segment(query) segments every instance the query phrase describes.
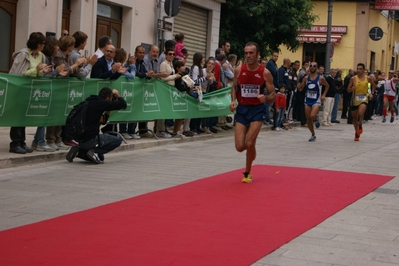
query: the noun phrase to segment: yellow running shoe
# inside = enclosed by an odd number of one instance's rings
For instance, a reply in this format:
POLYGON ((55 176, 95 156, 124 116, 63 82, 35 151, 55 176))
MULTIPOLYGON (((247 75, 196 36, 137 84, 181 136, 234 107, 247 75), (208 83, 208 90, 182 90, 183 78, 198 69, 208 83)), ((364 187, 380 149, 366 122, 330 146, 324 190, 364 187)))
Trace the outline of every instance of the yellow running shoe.
POLYGON ((252 175, 250 172, 246 178, 245 175, 244 175, 242 179, 242 183, 251 183, 253 181, 252 176, 252 175))

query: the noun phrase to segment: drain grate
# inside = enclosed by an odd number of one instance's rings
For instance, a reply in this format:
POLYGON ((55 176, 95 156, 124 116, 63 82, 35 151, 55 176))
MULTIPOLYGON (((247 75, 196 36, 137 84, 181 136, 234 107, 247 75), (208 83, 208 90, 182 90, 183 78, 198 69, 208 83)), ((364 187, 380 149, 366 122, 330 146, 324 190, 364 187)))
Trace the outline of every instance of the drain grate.
POLYGON ((374 192, 386 194, 390 194, 394 195, 399 193, 399 190, 386 188, 376 188, 378 189, 374 190, 374 192))

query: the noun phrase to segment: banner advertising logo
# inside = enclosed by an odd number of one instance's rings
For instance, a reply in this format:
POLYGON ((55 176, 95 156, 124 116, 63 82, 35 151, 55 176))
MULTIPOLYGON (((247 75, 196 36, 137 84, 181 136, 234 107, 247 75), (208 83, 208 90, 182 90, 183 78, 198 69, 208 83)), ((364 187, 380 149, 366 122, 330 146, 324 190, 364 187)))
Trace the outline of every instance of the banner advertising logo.
POLYGON ((127 105, 126 109, 118 111, 122 113, 127 112, 129 113, 132 112, 133 103, 134 99, 134 83, 132 82, 121 82, 121 93, 120 91, 121 97, 123 97, 127 104, 127 105))
POLYGON ((4 112, 6 101, 7 92, 8 88, 8 80, 4 78, 0 78, 0 116, 2 116, 4 112))
POLYGON ((48 80, 32 80, 31 89, 31 93, 29 99, 29 103, 28 107, 26 111, 26 116, 48 116, 51 103, 52 91, 52 81, 48 80))
POLYGON ((70 81, 68 84, 68 96, 64 114, 68 115, 73 107, 78 104, 84 100, 84 90, 85 82, 83 81, 70 81))
POLYGON ((145 83, 143 86, 143 112, 159 112, 160 110, 159 102, 157 96, 156 91, 155 93, 155 88, 153 83, 145 83))
POLYGON ((185 92, 181 92, 176 90, 170 91, 170 92, 172 108, 173 111, 188 111, 188 102, 186 97, 188 97, 187 93, 185 92))

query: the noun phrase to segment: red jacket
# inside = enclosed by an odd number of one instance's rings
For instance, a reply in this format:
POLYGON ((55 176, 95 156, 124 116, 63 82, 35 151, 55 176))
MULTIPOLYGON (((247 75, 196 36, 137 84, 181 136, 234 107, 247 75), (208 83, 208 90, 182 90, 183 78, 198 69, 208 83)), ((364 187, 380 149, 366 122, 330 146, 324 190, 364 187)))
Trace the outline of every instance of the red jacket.
POLYGON ((276 109, 281 108, 287 109, 286 108, 286 95, 282 93, 278 92, 277 94, 275 103, 276 109))

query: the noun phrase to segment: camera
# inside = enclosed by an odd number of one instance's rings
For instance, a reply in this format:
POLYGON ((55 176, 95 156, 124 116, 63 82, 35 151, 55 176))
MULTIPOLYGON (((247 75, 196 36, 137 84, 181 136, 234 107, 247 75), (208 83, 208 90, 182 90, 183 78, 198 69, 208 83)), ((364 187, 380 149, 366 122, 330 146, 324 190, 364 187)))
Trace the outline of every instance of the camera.
POLYGON ((115 94, 113 94, 112 97, 112 101, 117 101, 118 99, 117 95, 115 94))

